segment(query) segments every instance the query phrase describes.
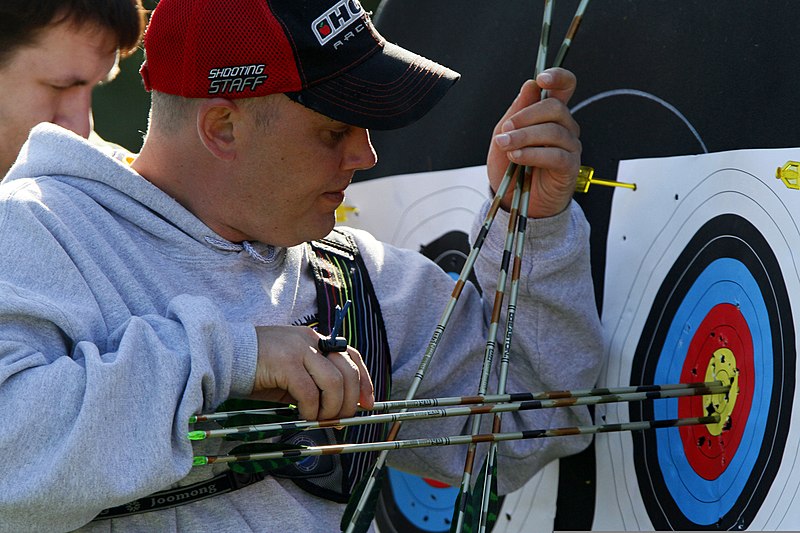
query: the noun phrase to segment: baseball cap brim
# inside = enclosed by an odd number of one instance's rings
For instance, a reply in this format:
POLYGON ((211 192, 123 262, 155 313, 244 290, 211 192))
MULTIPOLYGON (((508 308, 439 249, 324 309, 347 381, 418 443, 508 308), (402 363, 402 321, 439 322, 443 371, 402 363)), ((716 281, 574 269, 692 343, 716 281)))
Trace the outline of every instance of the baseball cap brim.
POLYGON ((387 130, 399 128, 415 122, 433 108, 460 77, 457 72, 391 43, 384 41, 383 46, 355 67, 300 91, 285 93, 293 100, 326 116, 345 123, 370 129, 387 130))

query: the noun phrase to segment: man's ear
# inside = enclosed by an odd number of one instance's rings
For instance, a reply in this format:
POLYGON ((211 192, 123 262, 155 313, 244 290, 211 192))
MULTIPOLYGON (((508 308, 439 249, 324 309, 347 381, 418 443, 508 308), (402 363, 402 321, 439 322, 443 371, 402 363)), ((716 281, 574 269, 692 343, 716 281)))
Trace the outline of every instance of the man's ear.
POLYGON ((235 124, 239 117, 239 108, 232 100, 221 98, 215 98, 202 101, 197 112, 197 129, 200 140, 209 152, 216 157, 225 161, 233 161, 236 157, 236 131, 235 124))

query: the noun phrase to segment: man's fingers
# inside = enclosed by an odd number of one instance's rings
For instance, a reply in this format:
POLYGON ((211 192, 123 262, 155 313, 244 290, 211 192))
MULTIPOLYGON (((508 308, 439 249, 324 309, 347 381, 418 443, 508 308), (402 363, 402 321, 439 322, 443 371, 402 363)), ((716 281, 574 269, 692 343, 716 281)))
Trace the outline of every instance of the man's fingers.
POLYGON ((359 403, 370 409, 374 403, 372 383, 366 367, 359 352, 350 346, 345 346, 345 351, 324 353, 319 348, 321 336, 310 328, 291 326, 261 326, 256 328, 258 339, 259 354, 252 396, 267 399, 289 397, 298 407, 301 418, 309 420, 328 419, 354 416, 359 403))
POLYGON ((577 136, 573 134, 565 127, 558 123, 548 122, 547 123, 531 125, 526 127, 508 132, 505 138, 500 137, 496 140, 506 152, 510 154, 517 150, 532 147, 555 147, 573 153, 581 152, 581 144, 577 136))
POLYGON ((353 348, 348 346, 345 352, 331 352, 321 357, 310 358, 306 364, 306 368, 320 390, 320 407, 318 415, 319 419, 327 419, 349 417, 355 415, 359 403, 368 408, 372 407, 374 401, 372 383, 365 365, 359 352, 353 348))
POLYGON ((355 415, 357 408, 359 404, 368 409, 374 405, 374 394, 373 385, 366 367, 359 352, 353 348, 348 346, 347 351, 327 354, 328 361, 334 364, 342 376, 343 380, 342 386, 343 394, 341 405, 338 414, 331 416, 337 418, 350 417, 355 415))
POLYGON ((509 117, 500 127, 501 133, 509 136, 514 139, 517 131, 541 125, 551 124, 560 126, 577 138, 580 134, 580 127, 563 104, 556 100, 552 99, 547 99, 532 106, 528 106, 509 117))
POLYGON ((540 92, 536 83, 532 80, 527 80, 523 85, 518 95, 497 124, 494 131, 495 135, 501 132, 504 124, 514 115, 520 111, 536 102, 540 100, 540 92))
POLYGON ((537 76, 536 81, 537 85, 543 89, 548 91, 548 96, 557 99, 563 103, 566 104, 575 92, 577 83, 575 75, 570 71, 560 68, 552 68, 544 71, 537 76))
POLYGON ((374 405, 374 386, 366 366, 360 353, 353 348, 349 347, 348 351, 351 361, 355 364, 360 376, 359 385, 359 393, 358 402, 364 409, 371 409, 374 405))
POLYGON ((293 402, 297 407, 301 419, 310 420, 318 420, 321 397, 320 390, 311 375, 303 371, 299 371, 288 374, 286 390, 293 402))
POLYGON ((332 352, 326 355, 318 352, 307 357, 304 361, 304 367, 313 380, 319 390, 319 409, 317 419, 324 419, 337 418, 342 409, 345 398, 353 393, 346 393, 345 388, 352 379, 348 380, 343 374, 346 370, 340 361, 341 357, 338 352, 332 352))
MULTIPOLYGON (((506 123, 510 118, 541 100, 542 90, 547 90, 549 97, 555 99, 563 104, 567 103, 576 89, 576 78, 572 72, 559 68, 552 68, 540 73, 536 80, 528 80, 524 82, 517 97, 500 120, 495 129, 495 134, 502 132, 506 123)), ((526 123, 524 119, 517 121, 522 124, 526 123)))

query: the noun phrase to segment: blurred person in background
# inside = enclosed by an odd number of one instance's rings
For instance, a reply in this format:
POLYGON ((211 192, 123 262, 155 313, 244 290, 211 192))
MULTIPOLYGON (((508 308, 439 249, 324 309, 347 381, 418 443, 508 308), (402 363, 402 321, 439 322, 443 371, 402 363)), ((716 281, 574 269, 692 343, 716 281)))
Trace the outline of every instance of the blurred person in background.
POLYGON ((15 160, 32 127, 41 122, 53 122, 86 138, 92 136, 93 129, 91 108, 93 87, 113 79, 117 73, 119 60, 135 51, 141 39, 145 22, 145 11, 140 0, 4 0, 0 5, 0 90, 5 96, 0 102, 0 175, 4 176, 15 160))

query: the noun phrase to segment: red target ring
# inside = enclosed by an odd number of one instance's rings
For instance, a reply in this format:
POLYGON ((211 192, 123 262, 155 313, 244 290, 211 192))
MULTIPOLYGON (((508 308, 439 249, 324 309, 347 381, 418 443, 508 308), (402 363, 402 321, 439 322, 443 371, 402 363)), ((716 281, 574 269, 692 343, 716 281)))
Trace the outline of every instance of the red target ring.
POLYGON ((731 387, 729 393, 723 395, 687 397, 678 400, 679 417, 693 417, 704 416, 717 412, 721 417, 721 424, 710 426, 692 426, 679 428, 687 461, 697 474, 707 480, 717 479, 726 469, 740 444, 753 401, 754 380, 753 343, 749 327, 738 307, 727 302, 713 307, 700 324, 691 340, 681 374, 681 382, 690 382, 718 380, 731 387))

